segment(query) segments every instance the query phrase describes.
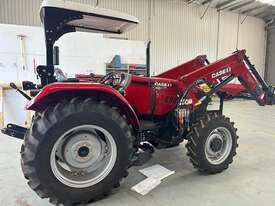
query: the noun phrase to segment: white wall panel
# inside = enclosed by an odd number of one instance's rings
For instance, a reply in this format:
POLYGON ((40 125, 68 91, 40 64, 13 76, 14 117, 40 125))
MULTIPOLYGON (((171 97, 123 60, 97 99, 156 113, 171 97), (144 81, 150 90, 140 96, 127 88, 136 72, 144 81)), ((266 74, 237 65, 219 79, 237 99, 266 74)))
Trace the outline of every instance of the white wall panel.
POLYGON ((227 56, 231 53, 236 50, 237 46, 237 40, 238 20, 238 14, 226 12, 221 12, 220 21, 219 43, 218 48, 218 58, 223 58, 227 56))
MULTIPOLYGON (((258 70, 261 74, 262 76, 264 75, 265 67, 265 56, 266 50, 265 43, 266 33, 265 28, 265 24, 262 20, 251 17, 247 17, 243 24, 240 25, 239 44, 239 48, 243 48, 247 50, 248 57, 249 55, 251 59, 251 60, 256 66, 258 70)), ((241 16, 241 21, 244 17, 245 16, 241 16)))
MULTIPOLYGON (((199 19, 205 11, 205 7, 194 4, 187 4, 182 0, 99 0, 99 6, 118 10, 129 13, 136 16, 140 19, 140 25, 134 30, 123 36, 133 40, 140 40, 144 41, 152 39, 152 71, 160 72, 187 60, 201 54, 207 54, 211 61, 215 60, 217 55, 220 58, 226 56, 236 49, 237 41, 237 33, 238 15, 233 13, 226 12, 222 12, 220 16, 220 24, 218 48, 217 54, 217 40, 218 12, 210 8, 203 19, 199 19)), ((265 39, 264 22, 259 19, 249 17, 240 25, 239 34, 239 48, 246 48, 251 59, 257 66, 262 74, 264 73, 265 45, 265 39)), ((0 0, 0 23, 35 25, 40 25, 38 10, 42 0, 0 0)), ((95 5, 96 0, 72 0, 78 2, 95 5)))
MULTIPOLYGON (((238 14, 226 12, 221 12, 220 17, 219 33, 218 35, 218 12, 210 8, 202 20, 201 17, 205 8, 197 5, 189 5, 181 1, 176 0, 172 1, 161 0, 156 2, 155 9, 152 18, 151 34, 152 44, 152 70, 159 73, 160 72, 195 57, 200 54, 206 54, 211 62, 216 60, 216 55, 219 59, 227 56, 238 48, 241 49, 245 48, 252 61, 257 67, 261 74, 264 74, 265 51, 265 39, 264 22, 260 19, 249 17, 241 24, 239 24, 239 35, 238 32, 238 14), (217 34, 219 40, 217 46, 217 34)), ((240 23, 244 18, 244 16, 240 16, 240 23)))
POLYGON ((275 48, 275 26, 274 28, 275 23, 274 23, 270 25, 269 24, 267 39, 267 47, 266 51, 267 55, 266 62, 266 78, 267 82, 271 85, 275 85, 275 48))
MULTIPOLYGON (((127 37, 133 40, 141 40, 146 41, 148 38, 148 28, 149 8, 150 0, 100 0, 99 2, 99 6, 102 7, 110 9, 119 10, 119 11, 128 13, 137 17, 139 17, 138 18, 140 22, 139 26, 135 29, 131 31, 130 31, 125 35, 122 36, 127 37)), ((115 35, 110 35, 113 36, 115 35)))
POLYGON ((201 54, 208 54, 210 60, 214 60, 216 55, 217 21, 217 12, 210 10, 203 19, 200 18, 203 13, 203 8, 196 5, 189 5, 181 1, 171 1, 161 0, 156 2, 155 9, 152 13, 152 26, 151 30, 152 34, 151 36, 152 42, 152 69, 156 72, 160 72, 194 57, 201 54))
POLYGON ((42 0, 0 0, 0 23, 10 24, 31 25, 33 26, 40 25, 39 12, 39 10, 42 0))

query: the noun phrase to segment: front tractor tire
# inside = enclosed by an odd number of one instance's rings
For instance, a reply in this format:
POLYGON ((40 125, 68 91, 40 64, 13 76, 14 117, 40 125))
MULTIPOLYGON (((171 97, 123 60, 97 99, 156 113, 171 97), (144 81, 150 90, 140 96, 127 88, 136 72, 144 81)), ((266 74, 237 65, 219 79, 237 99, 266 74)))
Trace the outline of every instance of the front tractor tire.
POLYGON ((230 119, 218 113, 208 113, 201 117, 197 122, 193 124, 191 132, 187 136, 188 141, 186 145, 188 155, 192 164, 196 168, 201 172, 211 174, 219 173, 228 168, 231 163, 233 162, 233 158, 236 154, 236 149, 238 146, 238 142, 237 144, 238 137, 236 133, 237 129, 234 127, 234 123, 229 121, 230 119))
POLYGON ((113 108, 102 102, 95 101, 91 99, 82 100, 74 99, 69 102, 65 101, 47 109, 43 114, 34 120, 30 129, 25 138, 21 153, 21 157, 22 169, 30 187, 42 198, 49 198, 50 202, 56 205, 62 205, 69 206, 88 203, 99 199, 109 194, 114 187, 118 187, 123 177, 127 176, 127 170, 131 164, 131 159, 134 152, 134 136, 131 128, 123 117, 113 108))

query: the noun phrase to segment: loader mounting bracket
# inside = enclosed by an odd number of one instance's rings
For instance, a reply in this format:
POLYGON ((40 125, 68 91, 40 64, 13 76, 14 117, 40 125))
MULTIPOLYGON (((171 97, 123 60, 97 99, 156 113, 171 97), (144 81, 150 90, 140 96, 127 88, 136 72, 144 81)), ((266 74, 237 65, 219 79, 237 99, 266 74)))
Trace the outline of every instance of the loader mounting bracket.
POLYGON ((56 82, 56 79, 54 75, 54 66, 52 65, 43 66, 45 65, 39 65, 37 68, 37 72, 41 80, 41 85, 44 86, 50 83, 56 82))

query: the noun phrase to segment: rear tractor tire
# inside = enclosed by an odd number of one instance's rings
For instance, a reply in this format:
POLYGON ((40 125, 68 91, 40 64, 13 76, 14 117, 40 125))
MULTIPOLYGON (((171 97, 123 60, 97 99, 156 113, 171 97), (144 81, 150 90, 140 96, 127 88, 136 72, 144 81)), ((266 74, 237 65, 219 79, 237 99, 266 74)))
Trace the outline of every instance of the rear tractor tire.
POLYGON ((191 132, 187 135, 188 142, 186 146, 190 160, 194 167, 198 169, 199 171, 204 173, 213 174, 221 172, 229 167, 229 165, 233 162, 233 158, 236 154, 237 143, 238 137, 236 133, 237 129, 234 127, 234 123, 229 121, 230 119, 218 113, 208 113, 201 117, 197 122, 193 124, 191 132))
POLYGON ((95 101, 91 99, 82 100, 74 99, 69 102, 65 101, 47 109, 43 114, 34 120, 30 129, 27 133, 22 147, 21 156, 22 169, 30 187, 42 198, 49 198, 50 202, 56 205, 62 205, 69 206, 88 203, 99 199, 109 194, 114 187, 118 187, 123 177, 127 176, 127 170, 130 165, 134 151, 134 142, 135 138, 132 130, 123 117, 113 108, 102 102, 95 101))

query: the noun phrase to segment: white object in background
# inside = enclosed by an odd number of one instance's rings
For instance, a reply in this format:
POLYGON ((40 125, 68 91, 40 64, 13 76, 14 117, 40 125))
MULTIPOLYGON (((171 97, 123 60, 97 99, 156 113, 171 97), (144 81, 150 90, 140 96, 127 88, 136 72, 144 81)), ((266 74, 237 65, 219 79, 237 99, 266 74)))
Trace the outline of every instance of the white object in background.
POLYGON ((131 188, 131 190, 132 190, 142 195, 146 195, 147 194, 161 183, 161 180, 160 179, 150 178, 146 178, 146 179, 140 182, 131 188))
POLYGON ((19 40, 20 50, 21 62, 23 70, 26 70, 27 66, 26 60, 26 56, 25 49, 24 40, 26 37, 26 35, 20 34, 16 36, 20 39, 19 40))
POLYGON ((150 178, 160 179, 161 180, 175 173, 175 171, 172 171, 158 164, 139 170, 142 174, 150 178))
POLYGON ((143 175, 147 176, 148 177, 144 180, 140 182, 130 189, 142 195, 146 195, 147 194, 161 183, 161 180, 175 173, 175 171, 172 171, 158 164, 152 166, 139 170, 143 175))

